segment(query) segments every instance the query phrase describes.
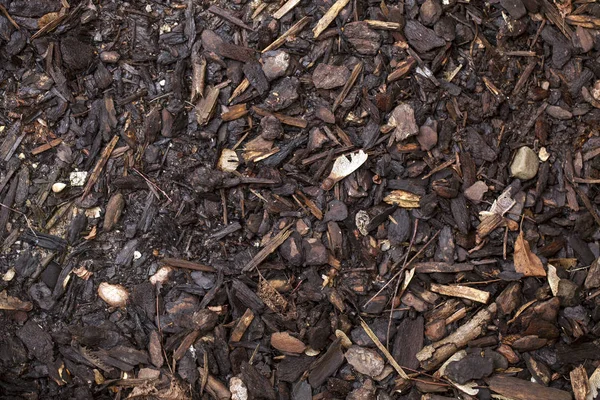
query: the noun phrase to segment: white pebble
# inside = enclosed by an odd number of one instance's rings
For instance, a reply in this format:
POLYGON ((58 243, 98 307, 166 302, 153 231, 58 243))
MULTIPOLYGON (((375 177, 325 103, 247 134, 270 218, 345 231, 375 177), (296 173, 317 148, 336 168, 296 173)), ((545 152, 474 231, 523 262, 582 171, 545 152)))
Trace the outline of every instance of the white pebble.
POLYGON ((52 191, 55 193, 59 193, 63 190, 64 190, 67 185, 66 184, 61 182, 57 182, 52 185, 52 191))
POLYGON ((83 186, 85 183, 88 175, 87 171, 76 171, 70 173, 70 180, 71 186, 83 186))
POLYGON ((104 282, 99 285, 98 291, 98 295, 109 305, 115 307, 122 307, 126 305, 129 295, 127 290, 121 285, 115 285, 104 282))

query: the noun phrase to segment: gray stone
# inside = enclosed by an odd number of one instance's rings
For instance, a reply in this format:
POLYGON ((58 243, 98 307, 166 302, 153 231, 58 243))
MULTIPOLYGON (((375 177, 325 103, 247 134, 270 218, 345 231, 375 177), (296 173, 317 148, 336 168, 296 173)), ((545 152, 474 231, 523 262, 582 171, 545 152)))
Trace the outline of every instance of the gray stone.
POLYGON ((529 180, 536 176, 539 166, 539 160, 537 154, 533 150, 525 146, 520 148, 519 148, 510 166, 511 175, 516 178, 523 180, 529 180))
POLYGON ((284 51, 280 50, 276 50, 267 52, 262 55, 262 68, 264 73, 268 80, 273 80, 280 77, 284 76, 289 65, 290 58, 289 54, 284 51))
POLYGON ((353 346, 349 348, 345 355, 347 362, 358 372, 367 376, 374 377, 382 373, 385 364, 383 358, 378 354, 376 350, 357 346, 353 346))
POLYGON ((573 114, 569 111, 561 107, 551 105, 546 108, 546 112, 551 116, 558 119, 564 120, 568 120, 572 118, 573 114))

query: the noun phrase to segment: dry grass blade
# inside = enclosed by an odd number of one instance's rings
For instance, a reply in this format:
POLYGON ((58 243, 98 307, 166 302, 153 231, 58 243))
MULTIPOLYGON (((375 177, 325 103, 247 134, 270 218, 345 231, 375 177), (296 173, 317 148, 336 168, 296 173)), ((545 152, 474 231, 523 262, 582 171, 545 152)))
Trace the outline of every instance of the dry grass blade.
POLYGON ((375 334, 362 318, 360 319, 361 325, 365 332, 370 338, 377 347, 384 355, 388 361, 400 376, 402 378, 406 380, 411 380, 402 368, 396 361, 386 348, 383 345, 379 340, 375 334))
POLYGON ((363 67, 363 63, 361 62, 356 64, 354 68, 349 79, 344 86, 342 90, 336 99, 334 103, 332 108, 332 112, 334 112, 340 104, 341 104, 348 94, 362 71, 363 67))
POLYGON ((311 19, 309 16, 305 16, 283 34, 264 49, 263 48, 262 53, 279 48, 285 42, 287 38, 295 35, 301 32, 311 19))

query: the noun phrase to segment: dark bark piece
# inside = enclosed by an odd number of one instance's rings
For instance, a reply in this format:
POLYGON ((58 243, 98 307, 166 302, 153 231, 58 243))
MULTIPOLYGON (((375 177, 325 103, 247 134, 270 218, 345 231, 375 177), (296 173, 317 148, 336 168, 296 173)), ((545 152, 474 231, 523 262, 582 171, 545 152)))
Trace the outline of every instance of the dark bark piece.
POLYGON ((261 135, 264 139, 269 140, 275 140, 279 138, 283 135, 283 128, 281 122, 276 117, 272 116, 266 116, 261 119, 260 126, 262 130, 261 135))
POLYGON ((499 375, 488 379, 489 386, 492 391, 507 397, 517 400, 544 400, 548 399, 561 400, 572 400, 571 393, 561 390, 544 386, 542 385, 521 379, 499 375))
POLYGON ((130 347, 124 346, 116 346, 109 350, 108 354, 112 357, 134 366, 140 364, 148 364, 149 362, 148 356, 146 352, 135 349, 130 347))
POLYGON ((272 400, 276 400, 276 394, 269 380, 264 376, 252 365, 246 362, 243 362, 240 367, 242 380, 245 384, 248 390, 249 394, 255 398, 264 398, 272 400))
POLYGON ((61 52, 63 61, 69 70, 79 71, 88 67, 92 62, 94 55, 94 50, 89 44, 85 43, 77 38, 72 36, 68 36, 61 40, 60 45, 61 52))
POLYGON ((252 309, 256 313, 261 313, 265 306, 264 302, 245 284, 239 280, 234 279, 232 285, 232 289, 235 290, 235 295, 239 300, 242 304, 252 309))
POLYGON ((424 318, 420 316, 415 319, 404 319, 398 326, 394 342, 392 355, 399 365, 404 366, 408 368, 415 369, 419 368, 419 362, 416 355, 423 346, 424 322, 424 318))
POLYGON ((278 249, 279 254, 293 266, 301 266, 304 259, 302 249, 302 239, 298 233, 293 233, 278 249))
POLYGON ((457 225, 460 232, 465 235, 469 233, 470 227, 470 218, 465 198, 461 193, 458 196, 450 200, 452 215, 457 225))
POLYGON ((409 238, 412 230, 411 227, 411 220, 407 210, 405 209, 398 209, 393 213, 391 217, 394 221, 390 221, 388 228, 388 239, 392 245, 397 245, 401 243, 406 242, 409 238))
POLYGON ((594 262, 595 258, 594 254, 591 251, 588 245, 577 235, 572 235, 568 237, 569 246, 574 250, 576 256, 580 262, 584 265, 590 265, 594 262))
POLYGON ((475 158, 481 160, 491 162, 495 160, 497 156, 496 151, 489 146, 486 142, 484 138, 478 132, 471 128, 467 128, 467 140, 465 144, 475 158))
POLYGON ((24 17, 41 17, 46 14, 52 12, 58 12, 61 8, 61 0, 50 0, 42 2, 38 2, 29 0, 16 0, 11 2, 8 9, 11 15, 14 15, 24 17))
POLYGON ((350 76, 350 70, 344 66, 338 66, 322 63, 318 64, 313 73, 312 78, 313 83, 317 89, 331 89, 343 86, 348 80, 350 76))
POLYGON ((312 238, 308 239, 303 239, 302 245, 304 256, 304 264, 308 266, 316 266, 326 264, 328 260, 328 253, 326 247, 317 239, 312 238))
POLYGON ((265 94, 269 89, 269 83, 265 74, 261 66, 258 62, 248 62, 244 64, 243 69, 244 75, 248 80, 252 86, 256 89, 261 96, 265 94))
POLYGON ((311 364, 315 361, 315 358, 303 355, 298 357, 287 357, 280 361, 277 365, 277 378, 285 382, 289 382, 292 383, 297 381, 308 369, 311 364))
POLYGON ((280 111, 290 106, 293 102, 297 100, 299 96, 298 92, 299 80, 294 77, 286 77, 275 86, 265 101, 264 105, 271 111, 280 111))
POLYGON ((454 381, 460 384, 464 384, 473 379, 480 379, 491 375, 494 370, 493 359, 488 356, 482 356, 478 354, 471 354, 458 361, 455 361, 448 364, 445 370, 445 374, 454 381))
POLYGON ((593 342, 579 343, 570 345, 562 343, 558 343, 556 346, 558 359, 562 363, 575 365, 583 362, 586 360, 596 360, 600 359, 600 344, 597 340, 593 342))
POLYGON ((25 325, 16 332, 16 336, 24 343, 30 353, 42 363, 49 363, 54 360, 53 351, 54 343, 51 336, 40 328, 39 325, 32 320, 29 320, 25 325))
POLYGON ((354 47, 359 54, 368 55, 375 55, 380 47, 381 37, 379 33, 369 28, 367 23, 363 21, 358 21, 344 25, 344 34, 348 40, 354 47))
POLYGON ((527 11, 522 1, 523 0, 501 0, 500 3, 505 10, 509 13, 512 18, 518 19, 526 15, 527 11))
POLYGON ((319 358, 315 363, 309 375, 308 380, 310 384, 313 388, 317 388, 323 384, 327 379, 330 376, 335 373, 344 362, 344 355, 341 349, 341 344, 339 339, 332 343, 326 353, 319 358))
POLYGON ((521 284, 517 282, 513 282, 506 287, 500 294, 496 299, 496 304, 498 305, 498 309, 499 315, 505 316, 509 316, 515 310, 519 307, 522 301, 521 290, 521 284))
POLYGON ((404 29, 404 33, 410 45, 416 49, 420 53, 424 53, 432 50, 438 47, 444 46, 447 43, 441 38, 431 29, 427 28, 420 23, 414 20, 409 20, 404 29))
POLYGON ((223 57, 243 62, 248 62, 254 59, 255 52, 252 49, 227 43, 219 36, 211 30, 205 29, 201 36, 203 45, 206 50, 211 51, 223 57))
POLYGON ((341 201, 337 200, 333 200, 328 204, 326 214, 325 212, 324 221, 341 221, 345 220, 348 216, 348 209, 345 203, 341 201))

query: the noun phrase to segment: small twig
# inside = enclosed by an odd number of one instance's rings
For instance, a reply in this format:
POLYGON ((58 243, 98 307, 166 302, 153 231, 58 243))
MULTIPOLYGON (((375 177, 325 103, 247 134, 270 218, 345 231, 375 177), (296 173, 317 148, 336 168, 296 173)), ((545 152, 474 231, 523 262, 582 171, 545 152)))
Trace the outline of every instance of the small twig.
POLYGON ((149 179, 142 173, 134 167, 131 167, 132 171, 133 170, 141 176, 146 182, 159 191, 170 201, 168 202, 172 202, 172 199, 168 196, 166 192, 165 192, 157 185, 149 179))
POLYGON ((8 12, 8 11, 1 3, 0 6, 0 10, 14 27, 18 30, 20 29, 20 27, 17 23, 10 15, 8 12))
POLYGON ((33 229, 29 219, 27 217, 24 213, 6 205, 2 203, 0 203, 0 207, 3 207, 11 211, 21 215, 25 218, 28 228, 29 228, 34 236, 37 237, 37 235, 35 231, 33 229))
MULTIPOLYGON (((410 266, 415 259, 428 247, 439 234, 442 230, 438 230, 434 236, 416 253, 406 265, 406 267, 410 266)), ((385 289, 391 282, 403 272, 403 269, 402 269, 394 275, 382 288, 365 303, 365 307, 367 305, 385 289)), ((400 263, 398 262, 392 266, 391 271, 400 263)))
POLYGON ((389 352, 383 345, 374 333, 362 318, 360 320, 361 325, 365 332, 370 338, 376 346, 384 355, 388 361, 400 376, 402 378, 406 380, 412 379, 407 375, 403 369, 397 362, 389 352))

